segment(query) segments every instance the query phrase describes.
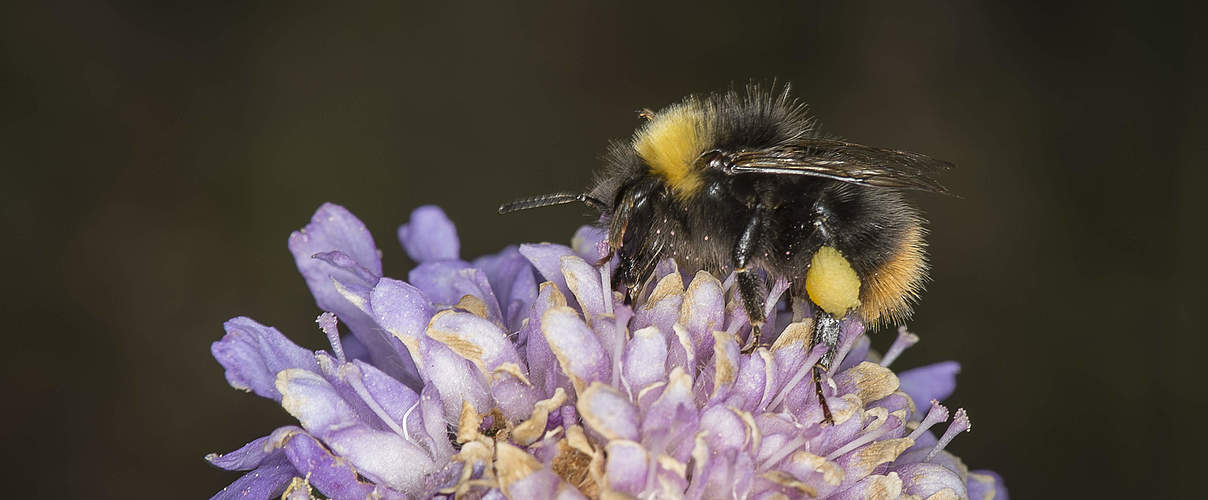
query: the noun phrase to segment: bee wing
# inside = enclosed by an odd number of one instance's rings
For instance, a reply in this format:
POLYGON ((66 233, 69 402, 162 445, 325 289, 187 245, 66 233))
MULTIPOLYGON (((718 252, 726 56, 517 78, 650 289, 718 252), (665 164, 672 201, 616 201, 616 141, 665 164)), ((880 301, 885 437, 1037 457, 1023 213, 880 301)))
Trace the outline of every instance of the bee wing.
POLYGON ((858 184, 891 188, 910 189, 949 194, 947 189, 935 179, 953 167, 951 163, 915 153, 871 147, 832 139, 807 138, 762 150, 738 152, 732 156, 733 164, 727 169, 733 173, 754 173, 814 176, 858 184))

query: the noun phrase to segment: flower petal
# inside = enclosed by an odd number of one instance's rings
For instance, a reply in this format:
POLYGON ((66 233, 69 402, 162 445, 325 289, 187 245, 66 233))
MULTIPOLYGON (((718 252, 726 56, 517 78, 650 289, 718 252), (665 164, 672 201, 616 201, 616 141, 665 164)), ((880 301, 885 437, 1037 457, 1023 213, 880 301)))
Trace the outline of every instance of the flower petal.
POLYGON ((553 352, 541 331, 541 320, 547 311, 561 307, 566 307, 567 302, 554 284, 547 282, 540 285, 540 291, 520 336, 525 343, 525 351, 528 364, 530 379, 539 390, 548 397, 553 395, 558 386, 569 392, 571 388, 567 375, 561 371, 553 352))
POLYGON ((837 500, 890 500, 899 498, 902 491, 902 481, 896 473, 890 472, 886 475, 871 475, 862 479, 844 491, 830 497, 837 500))
POLYGON ((561 257, 574 255, 574 251, 566 246, 548 243, 540 244, 525 244, 520 246, 519 250, 538 271, 545 280, 552 282, 557 286, 564 297, 571 298, 571 292, 567 285, 561 269, 561 257))
POLYGON ((285 453, 300 475, 305 477, 315 488, 329 498, 403 498, 400 494, 387 488, 363 482, 357 477, 357 472, 349 462, 335 456, 312 436, 300 431, 283 438, 285 453))
MULTIPOLYGON (((421 290, 405 282, 388 278, 381 278, 370 294, 370 309, 376 322, 384 329, 402 342, 408 350, 413 361, 417 366, 421 365, 419 349, 420 341, 434 312, 429 299, 421 290)), ((421 376, 426 380, 427 376, 421 372, 421 376)))
POLYGON ((411 259, 418 263, 442 260, 455 260, 459 258, 459 240, 455 226, 442 209, 433 205, 420 206, 412 211, 409 222, 398 228, 399 241, 411 259))
POLYGON ((642 443, 656 438, 669 438, 668 433, 673 432, 687 433, 687 437, 680 437, 690 443, 698 418, 698 408, 692 392, 693 382, 691 377, 685 373, 683 369, 675 367, 668 376, 668 381, 662 392, 645 410, 641 423, 642 443))
POLYGON ((490 409, 490 395, 485 379, 473 364, 436 340, 426 337, 421 340, 420 349, 422 360, 421 370, 428 376, 428 383, 436 388, 441 398, 446 422, 455 426, 459 419, 463 401, 469 402, 478 413, 487 413, 490 409))
POLYGON ((489 376, 503 364, 508 363, 518 366, 521 361, 515 347, 508 339, 505 333, 494 323, 470 313, 447 310, 438 313, 432 318, 426 332, 427 336, 444 344, 459 355, 475 364, 485 376, 489 376))
POLYGON ((409 273, 409 279, 412 284, 423 291, 433 302, 442 306, 460 305, 462 298, 468 295, 479 298, 486 307, 485 313, 487 318, 502 324, 503 320, 498 301, 485 274, 481 271, 473 268, 467 263, 459 261, 431 261, 420 265, 409 273))
POLYGON ((383 484, 402 491, 414 491, 422 485, 423 477, 439 468, 427 451, 394 432, 377 430, 363 423, 329 383, 317 374, 297 369, 280 372, 276 386, 283 395, 282 406, 301 423, 306 430, 323 440, 336 454, 350 462, 358 472, 376 483, 383 484))
POLYGON ((898 376, 902 390, 911 396, 917 408, 927 408, 931 399, 942 401, 951 395, 956 385, 955 377, 960 370, 960 364, 954 361, 945 361, 901 372, 898 376))
POLYGON ((875 363, 869 362, 863 362, 850 369, 842 372, 834 377, 834 381, 839 387, 839 394, 855 393, 864 404, 881 399, 895 392, 899 387, 899 379, 892 371, 875 363))
POLYGON ((497 299, 507 325, 511 331, 518 330, 528 311, 538 295, 537 283, 530 263, 515 246, 509 246, 497 254, 485 256, 473 261, 473 267, 480 269, 486 274, 489 283, 497 299))
POLYGON ((308 225, 290 235, 288 246, 320 309, 335 313, 339 318, 367 348, 375 365, 404 382, 418 386, 418 376, 409 357, 398 351, 387 335, 372 321, 367 312, 368 294, 382 273, 380 258, 372 237, 362 222, 341 206, 328 203, 319 208, 308 225))
POLYGON ((923 498, 928 498, 941 493, 944 489, 949 490, 946 495, 941 494, 938 498, 969 498, 965 482, 957 473, 943 466, 926 462, 919 462, 891 468, 903 479, 903 492, 923 498))
POLYGON ((244 475, 211 497, 211 500, 230 500, 251 498, 256 499, 264 499, 273 498, 281 495, 292 478, 300 474, 286 458, 284 454, 278 453, 270 460, 244 475))
POLYGON ((744 449, 751 441, 751 435, 750 430, 737 413, 724 406, 710 406, 701 413, 699 426, 712 453, 724 453, 744 449))
POLYGON ((270 446, 268 435, 249 442, 237 450, 223 454, 210 453, 204 458, 213 465, 226 470, 250 470, 259 466, 267 460, 273 453, 279 451, 270 446))
POLYGON ((236 317, 223 324, 227 335, 212 344, 211 351, 215 358, 225 369, 225 375, 231 386, 241 390, 249 390, 263 397, 280 401, 281 395, 274 386, 277 373, 288 368, 299 368, 317 372, 318 368, 313 352, 302 348, 290 341, 276 329, 262 325, 249 318, 236 317))
POLYGON ((454 281, 458 272, 472 267, 464 261, 448 260, 450 261, 431 261, 423 263, 412 269, 408 275, 408 282, 423 291, 433 303, 445 306, 456 304, 461 297, 466 294, 456 288, 454 281))
POLYGON ((589 384, 598 381, 605 381, 609 379, 611 372, 608 356, 592 330, 583 322, 574 309, 567 307, 559 307, 548 310, 541 321, 541 328, 544 338, 549 345, 564 373, 569 376, 577 393, 582 393, 589 384))
POLYGON ((648 327, 634 332, 633 337, 626 345, 623 357, 623 379, 631 392, 635 396, 642 389, 654 383, 663 381, 666 377, 666 361, 668 350, 665 337, 654 327, 648 327))
POLYGON ((707 359, 711 356, 714 343, 713 331, 722 330, 725 310, 725 301, 721 282, 706 271, 698 271, 685 293, 678 320, 692 336, 697 356, 701 359, 707 359))
POLYGON ((600 227, 587 225, 589 226, 582 226, 577 230, 572 238, 572 248, 577 255, 586 261, 594 265, 607 254, 607 232, 600 227))
POLYGON ((975 470, 969 472, 967 481, 968 497, 972 500, 1008 500, 1008 494, 1001 476, 993 471, 987 470, 975 470))
POLYGON ((823 457, 804 450, 793 452, 787 462, 783 464, 782 469, 802 481, 814 487, 819 497, 826 497, 842 484, 846 476, 845 470, 833 461, 828 461, 823 457))
POLYGON ((381 275, 382 271, 377 249, 370 233, 363 223, 344 207, 326 202, 316 211, 309 224, 299 231, 294 232, 290 237, 291 249, 295 251, 310 250, 302 255, 307 262, 305 266, 300 262, 300 267, 310 267, 316 263, 310 261, 310 257, 316 253, 334 250, 338 250, 348 255, 357 263, 377 275, 381 275))
POLYGON ((631 441, 638 439, 638 412, 628 399, 610 386, 597 382, 592 384, 581 394, 576 408, 588 427, 603 436, 608 440, 622 439, 631 441))
POLYGON ((646 488, 649 455, 645 448, 639 443, 626 440, 610 440, 605 448, 607 458, 605 473, 609 489, 635 497, 646 488))
POLYGON ((566 282, 567 286, 575 296, 585 315, 589 320, 594 317, 605 314, 607 310, 606 300, 612 301, 611 291, 605 292, 602 288, 599 270, 577 256, 570 255, 561 258, 561 272, 566 282))

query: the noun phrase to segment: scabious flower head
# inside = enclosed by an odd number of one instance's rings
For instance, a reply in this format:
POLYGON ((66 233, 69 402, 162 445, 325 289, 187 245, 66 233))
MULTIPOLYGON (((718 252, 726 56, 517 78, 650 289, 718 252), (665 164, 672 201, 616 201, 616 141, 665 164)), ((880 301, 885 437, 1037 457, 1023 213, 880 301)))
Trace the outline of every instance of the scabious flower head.
POLYGON ((206 457, 216 467, 247 472, 214 498, 473 498, 1007 498, 1000 478, 990 471, 971 471, 944 447, 972 425, 963 409, 951 413, 939 402, 954 391, 957 363, 945 362, 896 373, 887 366, 919 338, 903 329, 883 357, 871 350, 862 324, 850 317, 843 322, 840 349, 821 385, 834 419, 826 424, 810 374, 826 346, 809 346, 810 320, 792 317, 779 300, 789 283, 775 282, 765 306, 774 344, 745 355, 738 348, 751 327, 726 278, 677 269, 673 260, 658 264, 653 286, 627 307, 609 284, 610 264, 594 265, 606 251, 599 229, 582 227, 570 247, 545 243, 514 247, 468 262, 460 259, 456 229, 439 208, 422 206, 398 232, 403 248, 419 265, 402 281, 382 276, 379 252, 364 225, 341 206, 327 204, 320 208, 308 226, 290 236, 289 246, 323 313, 316 321, 333 349, 314 352, 298 347, 276 330, 246 318, 233 318, 212 350, 232 386, 278 401, 300 424, 282 427, 230 453, 206 457), (341 338, 339 322, 351 333, 341 338))

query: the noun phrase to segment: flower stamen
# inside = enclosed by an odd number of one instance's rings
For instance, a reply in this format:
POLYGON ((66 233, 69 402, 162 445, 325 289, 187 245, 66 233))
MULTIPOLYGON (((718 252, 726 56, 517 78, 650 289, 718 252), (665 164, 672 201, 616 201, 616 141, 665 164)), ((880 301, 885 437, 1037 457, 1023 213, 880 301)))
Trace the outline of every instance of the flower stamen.
POLYGON ((325 312, 316 317, 316 322, 327 337, 337 359, 341 362, 346 362, 345 354, 342 345, 338 329, 338 321, 335 315, 330 312, 325 312))
POLYGON ((936 424, 947 420, 949 416, 949 412, 947 408, 934 399, 930 401, 930 408, 925 416, 908 437, 909 438, 916 441, 923 433, 936 424))
POLYGON ((906 349, 910 347, 919 341, 919 336, 908 331, 905 326, 899 326, 897 337, 886 352, 879 364, 884 367, 888 367, 906 349))
POLYGON ((961 432, 971 431, 971 423, 965 410, 962 408, 956 411, 952 422, 945 431, 931 451, 927 455, 924 461, 930 461, 951 441, 961 432))

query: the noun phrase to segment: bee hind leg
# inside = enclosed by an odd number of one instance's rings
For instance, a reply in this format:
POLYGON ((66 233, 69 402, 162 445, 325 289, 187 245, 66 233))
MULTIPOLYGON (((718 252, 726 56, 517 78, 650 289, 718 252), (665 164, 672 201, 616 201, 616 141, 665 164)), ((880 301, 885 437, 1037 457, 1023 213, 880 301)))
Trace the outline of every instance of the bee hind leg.
POLYGON ((823 344, 827 346, 827 350, 815 365, 812 371, 812 376, 818 400, 823 412, 824 422, 833 424, 833 418, 823 391, 822 380, 828 370, 835 356, 840 335, 840 323, 834 316, 820 308, 815 308, 814 327, 811 345, 823 344))

